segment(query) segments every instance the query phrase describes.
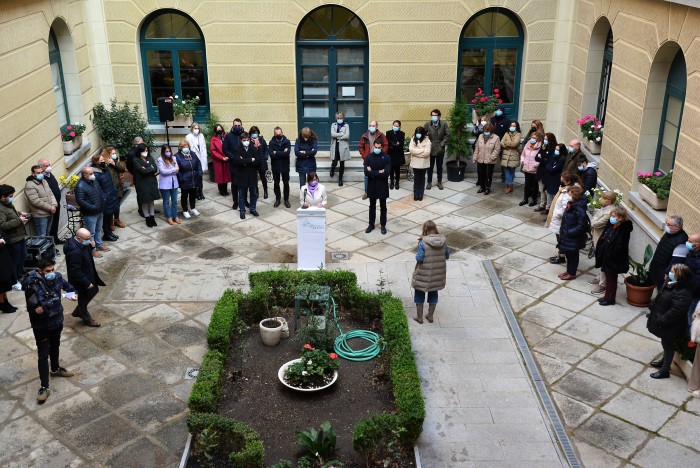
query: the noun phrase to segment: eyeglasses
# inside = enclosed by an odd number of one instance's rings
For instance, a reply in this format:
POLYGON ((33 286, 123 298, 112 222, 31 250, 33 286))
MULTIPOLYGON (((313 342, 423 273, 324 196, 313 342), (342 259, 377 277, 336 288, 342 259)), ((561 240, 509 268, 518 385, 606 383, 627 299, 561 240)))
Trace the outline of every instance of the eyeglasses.
POLYGON ((674 227, 679 227, 679 225, 675 224, 666 223, 667 226, 671 228, 674 227))

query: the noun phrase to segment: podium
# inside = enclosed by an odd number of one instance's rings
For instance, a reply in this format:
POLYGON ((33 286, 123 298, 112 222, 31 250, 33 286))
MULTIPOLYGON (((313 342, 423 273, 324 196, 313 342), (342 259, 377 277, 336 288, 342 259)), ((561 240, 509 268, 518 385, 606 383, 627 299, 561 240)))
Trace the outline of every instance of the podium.
POLYGON ((297 208, 297 252, 298 270, 317 270, 321 266, 325 269, 326 215, 326 208, 297 208))

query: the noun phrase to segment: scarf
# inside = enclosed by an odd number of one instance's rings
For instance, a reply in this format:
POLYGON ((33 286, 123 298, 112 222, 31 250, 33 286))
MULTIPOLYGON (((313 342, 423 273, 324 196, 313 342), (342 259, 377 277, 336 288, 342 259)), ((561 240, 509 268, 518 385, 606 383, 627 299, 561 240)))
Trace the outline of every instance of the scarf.
POLYGON ((307 184, 308 190, 313 200, 315 192, 318 186, 318 182, 316 181, 307 184))
POLYGON ((256 139, 252 139, 254 146, 256 149, 260 147, 260 143, 259 138, 254 138, 256 139))

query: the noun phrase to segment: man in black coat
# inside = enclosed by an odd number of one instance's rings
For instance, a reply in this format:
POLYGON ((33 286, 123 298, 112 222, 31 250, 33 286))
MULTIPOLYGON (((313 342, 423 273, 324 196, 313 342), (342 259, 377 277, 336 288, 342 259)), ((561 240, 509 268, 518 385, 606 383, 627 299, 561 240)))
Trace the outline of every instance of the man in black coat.
POLYGON ((97 257, 103 256, 98 251, 109 251, 111 249, 103 245, 102 238, 103 218, 103 214, 105 207, 105 197, 99 182, 96 179, 93 168, 86 166, 81 169, 81 178, 76 185, 75 190, 76 200, 79 206, 87 230, 91 233, 95 246, 96 251, 92 254, 97 257))
POLYGON ((249 195, 249 199, 250 213, 254 216, 260 216, 256 210, 258 171, 262 156, 262 152, 266 150, 261 146, 257 149, 251 144, 249 134, 243 131, 240 135, 240 145, 232 161, 235 166, 234 181, 238 188, 240 218, 245 220, 246 204, 246 196, 249 195))
POLYGON ((583 187, 584 197, 588 194, 593 194, 592 190, 597 186, 597 172, 595 168, 590 166, 588 160, 586 156, 582 154, 578 159, 577 163, 577 167, 578 173, 582 179, 583 183, 583 187))
POLYGON ((581 143, 579 139, 572 139, 569 144, 567 148, 567 154, 564 161, 562 173, 568 173, 577 174, 577 164, 578 160, 583 154, 581 150, 581 143))
POLYGON ((667 217, 664 229, 665 232, 657 245, 656 249, 649 265, 650 278, 659 291, 663 284, 669 265, 673 263, 682 263, 682 259, 687 253, 687 249, 683 246, 688 239, 688 235, 683 229, 683 218, 677 215, 672 215, 667 217), (678 261, 672 261, 675 249, 678 249, 678 261))
MULTIPOLYGON (((129 151, 126 156, 126 160, 125 165, 129 173, 133 175, 134 168, 133 167, 133 163, 134 159, 140 157, 139 152, 137 148, 140 144, 144 143, 143 138, 138 136, 133 139, 132 143, 132 147, 129 151)), ((142 211, 141 205, 143 205, 139 199, 137 193, 137 203, 139 215, 142 217, 145 217, 142 211)))
POLYGON ((76 236, 66 240, 63 248, 67 267, 68 280, 75 288, 78 294, 78 304, 71 316, 82 319, 85 325, 91 327, 99 327, 100 323, 92 319, 87 308, 89 303, 99 293, 99 286, 106 286, 98 275, 91 252, 93 245, 89 231, 83 227, 77 231, 76 236))
POLYGON ((268 143, 268 150, 273 176, 273 187, 276 199, 273 206, 277 208, 280 204, 281 198, 283 194, 285 207, 290 208, 289 195, 290 190, 289 183, 291 141, 284 136, 282 129, 279 126, 274 128, 274 135, 268 143), (282 178, 283 186, 283 191, 281 194, 279 184, 282 178))
POLYGON ((44 180, 46 180, 58 204, 58 208, 53 215, 49 234, 53 238, 56 245, 64 243, 58 236, 58 229, 60 220, 61 190, 57 178, 52 175, 52 168, 49 161, 46 159, 40 159, 37 164, 42 167, 44 175, 44 180))
POLYGON ((380 219, 381 233, 386 235, 387 209, 386 201, 389 196, 389 191, 388 180, 391 170, 391 158, 387 154, 382 152, 382 142, 375 140, 373 152, 368 155, 364 162, 364 171, 368 179, 367 193, 370 201, 369 208, 369 224, 365 232, 369 233, 374 230, 376 218, 376 203, 378 198, 380 203, 380 219))
POLYGON ((229 170, 231 174, 232 184, 232 188, 231 186, 233 203, 232 209, 238 209, 239 199, 239 189, 236 180, 236 165, 233 163, 240 145, 240 137, 244 130, 241 119, 237 118, 233 122, 233 126, 228 134, 225 136, 222 147, 224 153, 229 159, 229 170))

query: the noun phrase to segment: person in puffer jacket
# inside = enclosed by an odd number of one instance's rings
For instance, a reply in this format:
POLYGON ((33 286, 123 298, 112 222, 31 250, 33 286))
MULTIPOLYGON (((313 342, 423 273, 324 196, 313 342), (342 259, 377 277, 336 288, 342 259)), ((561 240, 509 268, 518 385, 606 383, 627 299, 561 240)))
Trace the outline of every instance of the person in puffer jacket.
POLYGON ((423 324, 423 313, 425 298, 427 292, 429 308, 426 317, 429 323, 433 323, 434 314, 438 300, 438 291, 445 288, 446 282, 446 261, 450 257, 445 235, 440 234, 434 221, 430 220, 423 223, 422 235, 419 239, 416 257, 417 263, 413 273, 411 287, 415 289, 414 300, 417 312, 414 321, 423 324))
POLYGON ((538 188, 537 175, 539 163, 536 159, 542 145, 544 135, 539 132, 532 133, 529 139, 524 146, 521 154, 520 161, 522 170, 525 175, 524 194, 523 200, 518 204, 521 206, 527 204, 529 199, 531 199, 529 206, 536 206, 539 192, 538 188))
POLYGON ((584 247, 586 242, 587 228, 589 224, 587 212, 587 202, 586 198, 582 196, 583 190, 577 186, 573 186, 567 190, 572 199, 567 205, 562 220, 560 231, 559 248, 565 254, 567 265, 567 269, 565 273, 558 275, 560 279, 565 281, 575 279, 579 262, 579 250, 584 247))

